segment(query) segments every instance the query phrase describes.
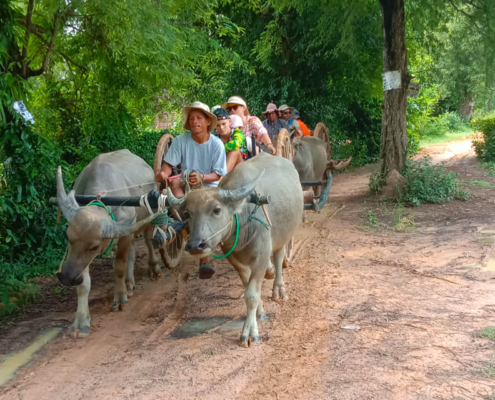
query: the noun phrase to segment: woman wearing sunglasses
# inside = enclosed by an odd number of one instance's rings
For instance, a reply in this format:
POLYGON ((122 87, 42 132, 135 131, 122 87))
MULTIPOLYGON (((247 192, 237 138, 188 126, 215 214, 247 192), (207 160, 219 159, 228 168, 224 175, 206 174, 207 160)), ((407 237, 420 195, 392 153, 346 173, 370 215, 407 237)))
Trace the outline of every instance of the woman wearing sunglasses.
POLYGON ((231 96, 226 103, 221 106, 225 109, 232 115, 236 115, 242 118, 244 126, 243 131, 246 137, 248 143, 248 147, 251 147, 250 142, 253 137, 260 142, 264 144, 273 155, 275 155, 276 150, 271 141, 266 129, 258 117, 250 115, 246 102, 239 96, 231 96))

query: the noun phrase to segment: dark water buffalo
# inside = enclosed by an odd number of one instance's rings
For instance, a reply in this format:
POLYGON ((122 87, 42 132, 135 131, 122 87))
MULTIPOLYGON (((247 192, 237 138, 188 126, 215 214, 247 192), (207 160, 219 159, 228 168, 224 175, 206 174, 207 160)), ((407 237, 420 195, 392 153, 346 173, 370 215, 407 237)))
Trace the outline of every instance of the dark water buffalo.
POLYGON ((241 344, 248 346, 250 339, 254 342, 259 340, 257 317, 264 318, 263 304, 261 300, 261 288, 264 277, 272 277, 274 273, 273 298, 286 297, 282 272, 282 263, 284 258, 286 245, 292 237, 302 218, 303 208, 303 195, 297 172, 291 162, 286 159, 262 153, 246 162, 239 165, 222 180, 218 188, 207 188, 191 192, 184 198, 176 199, 169 189, 168 196, 170 204, 188 218, 191 233, 186 247, 187 251, 200 257, 206 256, 219 245, 224 253, 228 253, 235 243, 237 224, 234 215, 237 215, 240 229, 237 244, 228 259, 238 272, 245 288, 244 296, 247 308, 247 316, 240 339, 241 344), (255 205, 245 202, 254 189, 261 194, 271 196, 271 203, 266 206, 272 225, 268 226, 262 210, 258 209, 252 216, 255 205), (270 257, 272 253, 275 267, 271 266, 270 257))
POLYGON ((137 196, 145 194, 156 187, 153 170, 139 157, 126 150, 122 150, 99 155, 86 166, 75 182, 74 189, 67 195, 65 191, 60 166, 57 175, 57 200, 63 214, 69 223, 67 234, 69 243, 65 262, 57 276, 62 284, 70 286, 77 286, 78 302, 76 317, 71 329, 75 335, 84 336, 90 332, 90 316, 88 304, 88 298, 91 285, 89 266, 96 256, 106 250, 112 239, 118 240, 117 253, 114 261, 115 283, 113 310, 124 310, 127 306, 128 298, 135 286, 134 274, 135 249, 133 244, 134 232, 145 229, 144 234, 149 254, 149 269, 151 275, 159 275, 160 267, 151 243, 152 235, 151 219, 143 208, 123 207, 111 207, 115 221, 105 208, 97 206, 80 207, 75 200, 74 194, 94 195, 108 190, 112 196, 137 196))

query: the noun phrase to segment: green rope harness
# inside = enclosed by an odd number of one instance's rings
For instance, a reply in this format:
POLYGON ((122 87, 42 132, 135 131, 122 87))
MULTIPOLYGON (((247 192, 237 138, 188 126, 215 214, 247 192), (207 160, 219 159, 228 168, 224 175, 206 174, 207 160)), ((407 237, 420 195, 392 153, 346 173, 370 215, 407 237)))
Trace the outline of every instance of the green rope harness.
POLYGON ((173 223, 174 221, 168 217, 167 212, 165 212, 160 214, 152 221, 151 222, 152 226, 157 227, 165 225, 169 225, 173 223))
POLYGON ((248 222, 251 222, 253 219, 259 222, 268 230, 269 230, 269 225, 263 221, 256 217, 254 215, 261 206, 262 205, 257 204, 251 213, 248 218, 248 222))
MULTIPOLYGON (((106 205, 99 201, 95 200, 91 202, 86 206, 92 206, 92 205, 104 208, 109 214, 111 217, 113 221, 115 221, 115 217, 113 213, 106 205)), ((101 254, 107 255, 113 245, 114 241, 114 239, 112 239, 109 245, 105 251, 101 254)))
POLYGON ((236 231, 234 243, 232 247, 226 254, 219 256, 212 254, 211 255, 213 258, 218 259, 223 259, 231 255, 231 254, 234 250, 238 242, 239 234, 239 223, 237 214, 234 214, 235 219, 236 223, 236 231))

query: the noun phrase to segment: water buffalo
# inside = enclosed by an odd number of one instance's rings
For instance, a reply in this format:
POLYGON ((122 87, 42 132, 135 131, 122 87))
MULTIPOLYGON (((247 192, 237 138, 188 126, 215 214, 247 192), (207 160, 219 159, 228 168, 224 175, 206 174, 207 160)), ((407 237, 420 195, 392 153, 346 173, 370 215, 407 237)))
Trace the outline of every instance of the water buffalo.
POLYGON ((219 244, 224 253, 228 253, 234 245, 237 229, 239 229, 238 240, 228 259, 239 274, 245 289, 244 297, 247 307, 247 315, 240 339, 241 345, 249 346, 250 341, 259 341, 257 318, 264 319, 263 304, 261 300, 261 287, 264 277, 271 278, 275 275, 272 295, 274 299, 286 297, 282 271, 282 264, 285 253, 285 246, 292 237, 302 217, 303 209, 303 194, 296 170, 290 160, 263 153, 239 165, 222 179, 218 188, 207 188, 191 192, 185 197, 178 199, 168 190, 168 202, 189 220, 190 234, 186 247, 187 252, 204 258, 219 244), (258 193, 271 196, 271 203, 266 207, 272 226, 268 226, 262 210, 245 201, 255 188, 258 193), (271 265, 270 257, 272 253, 275 266, 271 265), (238 227, 235 216, 238 218, 238 227))
POLYGON ((305 181, 326 180, 326 173, 330 170, 338 170, 347 167, 353 158, 351 157, 346 160, 333 160, 329 159, 329 151, 326 150, 329 144, 317 137, 308 136, 294 139, 293 143, 295 154, 293 161, 295 167, 299 175, 300 181, 305 181))
POLYGON ((65 191, 60 166, 57 175, 57 202, 64 216, 68 221, 67 235, 69 241, 66 258, 57 276, 61 283, 68 286, 77 286, 78 302, 76 316, 72 328, 74 335, 85 336, 90 332, 90 318, 88 299, 91 283, 89 272, 89 265, 97 255, 104 252, 110 244, 112 239, 118 239, 117 253, 114 262, 115 281, 113 310, 127 309, 128 295, 132 294, 135 285, 134 278, 135 249, 133 244, 134 232, 143 229, 149 256, 148 262, 150 274, 158 276, 161 270, 151 244, 152 228, 149 223, 153 217, 147 217, 145 209, 129 207, 111 207, 115 222, 105 208, 98 206, 79 207, 75 199, 74 194, 95 195, 104 191, 110 191, 112 196, 136 196, 144 194, 155 188, 154 172, 142 159, 125 149, 113 152, 99 155, 86 166, 76 180, 73 190, 67 195, 65 191))
MULTIPOLYGON (((332 170, 336 170, 344 168, 351 162, 352 157, 346 160, 330 160, 331 152, 330 144, 317 137, 309 136, 294 139, 293 143, 294 149, 294 156, 293 163, 299 175, 300 181, 319 181, 327 179, 327 173, 332 170)), ((314 187, 314 195, 320 198, 322 187, 318 185, 314 187)), ((303 218, 303 222, 306 222, 306 214, 304 211, 303 218)), ((306 190, 311 188, 306 186, 302 189, 306 190)))

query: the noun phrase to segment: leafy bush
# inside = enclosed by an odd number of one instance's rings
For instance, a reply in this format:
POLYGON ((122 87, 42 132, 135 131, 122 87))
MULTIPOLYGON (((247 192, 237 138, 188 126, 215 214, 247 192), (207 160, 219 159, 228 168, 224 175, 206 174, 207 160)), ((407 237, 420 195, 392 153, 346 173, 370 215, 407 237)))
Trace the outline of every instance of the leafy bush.
POLYGON ((476 130, 481 132, 482 136, 482 140, 473 140, 473 146, 475 150, 477 157, 481 160, 485 162, 490 162, 495 161, 495 116, 488 115, 490 116, 486 117, 472 122, 476 130))
POLYGON ((419 205, 425 203, 444 203, 456 199, 467 200, 469 194, 458 187, 457 174, 447 170, 442 166, 432 166, 426 158, 422 160, 417 160, 409 162, 406 168, 401 172, 406 181, 404 188, 400 190, 397 200, 402 203, 412 205, 419 205))
POLYGON ((378 194, 382 189, 383 184, 384 186, 385 181, 384 176, 383 178, 382 174, 378 171, 371 174, 369 180, 369 185, 368 187, 370 194, 378 194))

